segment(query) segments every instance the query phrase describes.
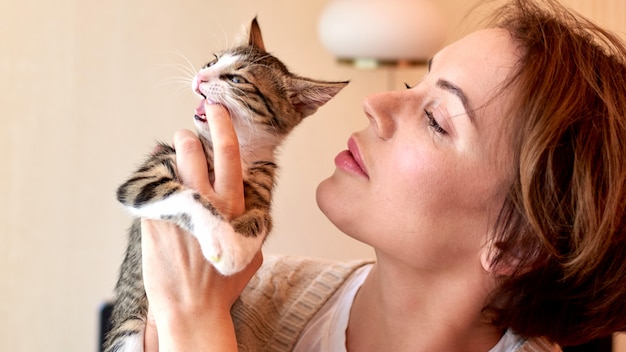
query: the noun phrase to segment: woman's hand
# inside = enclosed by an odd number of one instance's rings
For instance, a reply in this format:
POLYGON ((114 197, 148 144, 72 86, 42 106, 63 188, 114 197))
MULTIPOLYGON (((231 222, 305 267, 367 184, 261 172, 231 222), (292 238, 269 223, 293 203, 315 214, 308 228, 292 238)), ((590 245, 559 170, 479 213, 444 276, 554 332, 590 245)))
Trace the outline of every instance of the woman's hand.
MULTIPOLYGON (((239 295, 262 263, 262 256, 260 252, 245 270, 233 276, 225 277, 218 273, 202 254, 197 239, 171 223, 144 219, 142 223, 142 244, 144 284, 150 305, 145 340, 145 351, 157 351, 157 341, 160 349, 170 351, 209 350, 236 351, 237 347, 230 313, 230 309, 239 295)), ((191 131, 180 131, 175 134, 174 143, 176 151, 178 171, 185 185, 198 191, 216 201, 216 207, 227 219, 243 214, 244 208, 242 171, 237 139, 228 114, 222 106, 204 104, 213 139, 215 155, 215 185, 209 183, 207 165, 200 141, 191 131)))

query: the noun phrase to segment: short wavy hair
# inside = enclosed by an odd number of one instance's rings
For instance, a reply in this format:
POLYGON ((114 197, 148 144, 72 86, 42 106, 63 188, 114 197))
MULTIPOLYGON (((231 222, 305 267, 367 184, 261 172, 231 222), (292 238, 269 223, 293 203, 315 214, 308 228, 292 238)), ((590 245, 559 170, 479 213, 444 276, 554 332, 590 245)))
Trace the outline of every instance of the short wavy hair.
POLYGON ((499 284, 485 309, 499 326, 508 328, 525 337, 543 336, 562 345, 579 344, 626 328, 626 47, 618 37, 551 0, 512 0, 495 11, 491 26, 507 30, 521 54, 515 70, 504 89, 511 87, 516 94, 508 95, 511 108, 504 117, 509 124, 511 147, 514 152, 514 179, 497 222, 494 241, 497 253, 491 265, 513 265, 513 274, 498 276, 499 284))

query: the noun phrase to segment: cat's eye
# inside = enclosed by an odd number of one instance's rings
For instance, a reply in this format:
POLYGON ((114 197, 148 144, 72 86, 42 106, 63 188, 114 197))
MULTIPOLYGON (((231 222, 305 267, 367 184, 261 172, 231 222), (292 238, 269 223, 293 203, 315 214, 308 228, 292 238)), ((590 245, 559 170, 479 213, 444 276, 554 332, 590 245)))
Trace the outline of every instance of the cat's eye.
POLYGON ((224 76, 226 79, 235 84, 241 84, 248 83, 248 81, 244 78, 242 76, 230 74, 228 74, 224 76))
POLYGON ((219 61, 219 57, 218 56, 214 54, 214 60, 213 60, 209 62, 205 65, 205 69, 207 67, 210 67, 214 65, 219 61))

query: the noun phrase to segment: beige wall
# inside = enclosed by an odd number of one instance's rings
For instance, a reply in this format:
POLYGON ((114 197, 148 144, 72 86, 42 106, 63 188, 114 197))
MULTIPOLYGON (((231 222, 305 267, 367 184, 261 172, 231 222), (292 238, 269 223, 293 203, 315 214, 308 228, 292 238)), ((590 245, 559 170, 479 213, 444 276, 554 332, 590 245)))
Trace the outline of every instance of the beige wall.
MULTIPOLYGON (((277 227, 265 251, 342 258, 373 256, 370 250, 334 230, 316 208, 313 195, 318 182, 333 171, 332 158, 344 146, 349 133, 366 125, 359 103, 366 94, 418 80, 422 69, 361 71, 336 65, 315 37, 317 20, 325 1, 253 0, 214 1, 82 0, 33 1, 3 0, 0 6, 0 148, 2 155, 0 182, 0 351, 96 351, 96 313, 98 305, 110 296, 126 241, 124 233, 130 218, 114 200, 115 188, 150 149, 156 139, 169 140, 174 129, 191 126, 191 112, 197 101, 189 91, 189 60, 196 68, 209 58, 211 53, 230 44, 240 25, 258 14, 268 47, 298 73, 322 79, 352 79, 352 84, 297 131, 284 147, 280 186, 276 196, 275 220, 277 227)), ((464 0, 441 0, 453 23, 461 16, 464 0)))

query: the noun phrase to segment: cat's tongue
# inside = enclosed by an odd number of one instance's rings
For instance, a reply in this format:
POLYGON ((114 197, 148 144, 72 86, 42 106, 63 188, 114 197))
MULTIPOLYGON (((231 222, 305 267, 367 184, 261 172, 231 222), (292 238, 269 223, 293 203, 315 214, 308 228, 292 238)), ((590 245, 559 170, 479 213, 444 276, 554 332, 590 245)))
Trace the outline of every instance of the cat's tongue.
POLYGON ((206 114, 204 106, 204 100, 200 100, 199 104, 195 109, 195 115, 200 116, 205 116, 206 114))

